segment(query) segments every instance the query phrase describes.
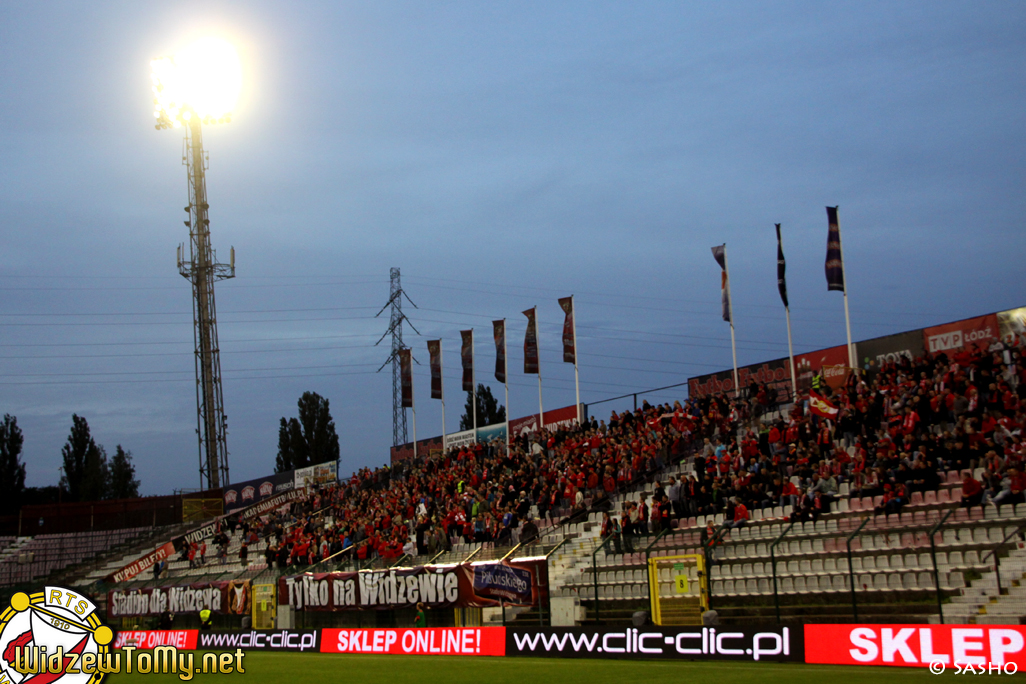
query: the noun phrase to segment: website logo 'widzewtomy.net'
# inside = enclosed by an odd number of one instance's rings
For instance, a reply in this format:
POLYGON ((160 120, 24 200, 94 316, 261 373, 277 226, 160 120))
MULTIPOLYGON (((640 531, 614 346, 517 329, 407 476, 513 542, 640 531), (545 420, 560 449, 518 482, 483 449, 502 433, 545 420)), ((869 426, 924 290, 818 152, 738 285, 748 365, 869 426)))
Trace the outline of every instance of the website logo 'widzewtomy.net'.
POLYGON ((100 622, 94 603, 79 591, 57 586, 45 586, 44 591, 31 594, 17 593, 12 596, 10 606, 0 614, 0 684, 99 684, 109 673, 177 674, 184 682, 201 673, 245 673, 243 665, 244 652, 239 648, 233 653, 204 653, 201 659, 191 652, 168 645, 158 646, 150 652, 126 645, 118 652, 112 649, 115 635, 111 629, 100 622))
POLYGON ((44 591, 33 594, 17 593, 12 597, 10 607, 0 615, 0 683, 50 684, 59 680, 64 684, 98 683, 112 668, 110 645, 113 639, 113 631, 101 623, 96 614, 96 605, 79 592, 60 587, 47 587, 44 591))

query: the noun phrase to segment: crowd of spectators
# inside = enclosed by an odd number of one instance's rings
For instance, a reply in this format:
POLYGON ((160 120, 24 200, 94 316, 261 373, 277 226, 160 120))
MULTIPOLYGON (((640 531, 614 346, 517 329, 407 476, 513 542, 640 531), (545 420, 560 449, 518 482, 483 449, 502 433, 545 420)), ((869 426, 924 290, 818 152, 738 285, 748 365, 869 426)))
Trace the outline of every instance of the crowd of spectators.
MULTIPOLYGON (((670 499, 679 516, 722 513, 733 526, 744 524, 751 510, 791 505, 794 520, 815 520, 838 500, 841 484, 848 483, 850 497, 881 497, 876 514, 899 513, 914 493, 938 489, 947 470, 963 471, 961 505, 1023 503, 1026 479, 1023 474, 1023 401, 1026 397, 1026 374, 1021 347, 998 344, 914 358, 906 356, 847 375, 843 386, 833 389, 816 377, 819 391, 839 412, 830 420, 809 411, 808 393, 801 395, 787 414, 765 422, 754 417, 746 431, 740 421, 732 421, 717 432, 702 435, 704 445, 694 458, 694 473, 682 483, 673 483, 679 497, 670 499), (979 480, 972 475, 979 468, 983 474, 979 480)), ((720 398, 722 414, 760 416, 757 400, 720 398)), ((766 396, 765 387, 752 387, 747 396, 766 396)))
POLYGON ((630 549, 633 537, 660 531, 676 518, 722 513, 730 527, 746 525, 752 510, 790 505, 794 520, 815 520, 835 503, 845 482, 852 497, 882 497, 876 513, 899 513, 914 493, 938 488, 947 469, 968 470, 962 482, 962 505, 1022 503, 1026 489, 1022 435, 1026 370, 1020 348, 1001 344, 915 358, 903 357, 850 374, 842 386, 832 389, 816 377, 817 390, 839 410, 834 420, 810 413, 807 391, 782 415, 774 410, 777 391, 764 385, 754 385, 740 396, 720 394, 611 414, 608 419, 518 435, 507 450, 502 440, 429 454, 373 470, 366 468, 294 505, 294 509, 243 531, 249 540, 268 537, 267 564, 304 566, 346 552, 358 560, 434 556, 460 542, 508 545, 533 540, 540 529, 531 512, 546 520, 574 519, 586 510, 605 507, 601 535, 613 535, 630 549), (609 511, 611 497, 644 480, 652 494, 609 511), (658 477, 665 465, 693 458, 693 470, 688 477, 658 477), (982 467, 980 480, 971 473, 982 467))
POLYGON ((532 513, 548 524, 573 519, 595 506, 607 505, 611 497, 690 453, 695 426, 716 419, 714 410, 706 417, 689 414, 681 404, 654 406, 645 403, 639 410, 611 414, 609 421, 592 419, 581 424, 521 434, 511 441, 508 453, 504 440, 469 445, 443 453, 432 453, 373 470, 366 467, 339 484, 321 488, 313 499, 294 502, 292 510, 278 513, 242 532, 247 540, 268 538, 267 563, 281 567, 309 565, 345 552, 358 562, 377 557, 390 562, 403 557, 433 557, 459 543, 491 542, 503 546, 538 539, 539 525, 532 513))

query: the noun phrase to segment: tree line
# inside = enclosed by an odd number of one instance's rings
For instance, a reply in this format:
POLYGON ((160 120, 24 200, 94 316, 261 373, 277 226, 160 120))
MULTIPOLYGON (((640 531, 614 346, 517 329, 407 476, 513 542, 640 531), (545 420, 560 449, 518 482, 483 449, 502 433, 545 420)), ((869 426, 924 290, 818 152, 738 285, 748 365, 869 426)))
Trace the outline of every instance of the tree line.
POLYGON ((61 478, 57 487, 25 488, 26 467, 21 458, 24 438, 15 416, 5 414, 0 425, 0 514, 15 514, 22 505, 35 503, 74 502, 138 497, 140 482, 136 477, 131 453, 118 444, 112 457, 108 459, 106 451, 91 435, 87 420, 77 415, 72 415, 72 426, 67 440, 61 451, 63 461, 61 478))
MULTIPOLYGON (((282 472, 338 460, 340 456, 339 439, 331 413, 329 400, 314 392, 304 392, 298 401, 298 417, 281 417, 279 425, 279 438, 275 472, 282 472)), ((506 408, 497 402, 488 386, 478 383, 476 398, 477 426, 483 427, 504 422, 506 418, 506 408)), ((460 431, 473 428, 474 421, 472 413, 475 409, 474 393, 467 392, 464 412, 460 419, 460 431)))
MULTIPOLYGON (((93 438, 86 418, 73 414, 70 432, 62 451, 62 476, 57 486, 25 488, 26 467, 22 460, 23 434, 14 416, 5 414, 0 425, 0 514, 15 514, 22 505, 55 503, 59 501, 75 502, 139 497, 140 482, 136 475, 131 453, 118 444, 112 457, 108 458, 105 448, 93 438)), ((329 400, 314 392, 304 392, 297 402, 298 416, 280 419, 275 473, 338 460, 340 456, 339 439, 331 413, 329 400)), ((498 403, 487 386, 479 384, 475 403, 473 394, 468 391, 463 414, 460 419, 460 430, 470 429, 473 424, 472 413, 476 407, 478 428, 506 421, 505 407, 498 403)))

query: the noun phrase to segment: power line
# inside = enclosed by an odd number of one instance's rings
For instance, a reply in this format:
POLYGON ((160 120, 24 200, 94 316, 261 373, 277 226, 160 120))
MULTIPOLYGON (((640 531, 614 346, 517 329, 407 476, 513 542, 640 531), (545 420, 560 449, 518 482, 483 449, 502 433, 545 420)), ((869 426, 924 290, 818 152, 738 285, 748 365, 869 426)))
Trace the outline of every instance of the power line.
MULTIPOLYGON (((149 316, 172 315, 192 315, 192 311, 182 311, 180 312, 100 312, 78 313, 0 313, 0 316, 23 317, 63 316, 67 317, 78 316, 149 316)), ((297 309, 266 309, 227 311, 219 312, 223 314, 246 314, 279 313, 312 312, 360 310, 374 309, 377 307, 367 306, 356 306, 352 307, 307 308, 297 309)))
MULTIPOLYGON (((56 323, 4 323, 4 327, 86 327, 139 326, 170 325, 179 326, 184 324, 180 321, 138 321, 136 322, 101 322, 79 323, 64 322, 56 323)), ((285 323, 308 322, 365 320, 373 320, 373 317, 324 317, 318 318, 272 319, 246 320, 229 320, 224 322, 235 324, 268 323, 285 323)))
MULTIPOLYGON (((145 375, 162 375, 186 373, 191 371, 167 370, 169 371, 109 371, 87 372, 41 373, 7 373, 4 377, 73 377, 103 375, 122 376, 145 375)), ((373 366, 377 364, 367 363, 363 364, 336 364, 312 366, 255 368, 229 369, 225 372, 233 373, 295 370, 311 370, 318 369, 373 366)))
MULTIPOLYGON (((365 284, 381 285, 381 279, 370 281, 344 281, 321 283, 284 283, 262 284, 233 284, 226 288, 230 290, 239 289, 257 289, 294 287, 328 286, 347 286, 365 284)), ((59 291, 63 292, 72 291, 125 291, 125 287, 20 287, 0 286, 0 291, 59 291)), ((132 287, 130 291, 161 291, 172 290, 181 291, 181 286, 152 286, 132 287)))
MULTIPOLYGON (((717 301, 663 297, 656 297, 649 295, 607 293, 599 292, 577 291, 577 294, 584 295, 638 299, 679 303, 695 304, 708 307, 714 310, 721 304, 717 301)), ((541 292, 562 293, 571 288, 543 288, 520 285, 510 285, 428 277, 424 276, 407 276, 419 280, 431 280, 439 282, 449 282, 503 287, 509 289, 523 289, 541 292)), ((876 310, 852 309, 860 313, 872 315, 919 316, 943 316, 944 314, 928 312, 891 312, 876 310)), ((498 292, 469 288, 457 288, 423 284, 421 286, 439 289, 448 289, 500 296, 509 296, 510 292, 498 292)), ((680 309, 656 309, 648 307, 640 307, 633 304, 598 303, 601 305, 628 308, 645 309, 678 313, 680 309)), ((834 313, 835 308, 791 306, 792 310, 814 311, 834 313)), ((734 308, 767 309, 775 309, 777 305, 743 304, 738 303, 734 308)), ((529 298, 534 296, 515 294, 519 298, 529 298)))
MULTIPOLYGON (((150 346, 155 345, 186 344, 180 340, 173 341, 111 342, 49 343, 6 343, 0 344, 0 348, 5 347, 69 347, 92 346, 150 346)), ((224 341, 230 343, 277 342, 303 340, 336 339, 366 337, 377 337, 377 334, 347 334, 345 335, 306 336, 299 336, 284 338, 255 338, 234 340, 230 339, 224 341)))
MULTIPOLYGON (((14 382, 0 381, 0 385, 86 385, 109 384, 123 384, 187 382, 196 382, 189 377, 184 379, 157 379, 135 380, 105 380, 83 381, 36 381, 14 382)), ((374 375, 373 371, 356 372, 303 374, 292 375, 236 377, 232 379, 241 381, 248 380, 291 379, 295 378, 314 377, 318 378, 325 377, 356 375, 374 375)))

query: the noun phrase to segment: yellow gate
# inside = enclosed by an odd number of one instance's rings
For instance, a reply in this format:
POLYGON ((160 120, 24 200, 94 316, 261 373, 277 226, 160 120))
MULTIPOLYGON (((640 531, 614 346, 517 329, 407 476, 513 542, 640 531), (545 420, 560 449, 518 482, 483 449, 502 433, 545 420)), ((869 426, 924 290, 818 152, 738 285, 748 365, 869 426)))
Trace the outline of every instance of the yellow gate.
POLYGON ((655 557, 648 559, 648 575, 652 620, 657 625, 700 625, 702 613, 708 609, 708 576, 706 571, 704 555, 699 554, 655 557))

